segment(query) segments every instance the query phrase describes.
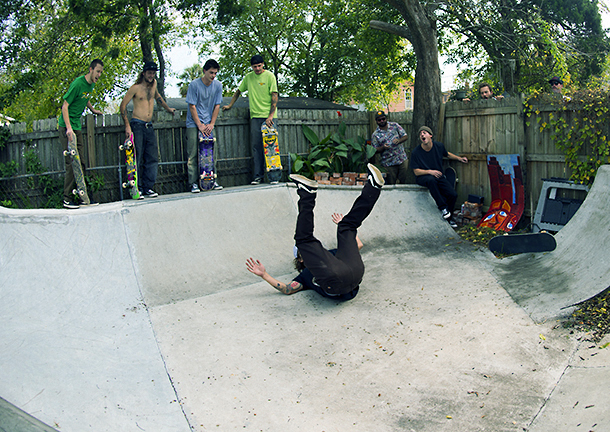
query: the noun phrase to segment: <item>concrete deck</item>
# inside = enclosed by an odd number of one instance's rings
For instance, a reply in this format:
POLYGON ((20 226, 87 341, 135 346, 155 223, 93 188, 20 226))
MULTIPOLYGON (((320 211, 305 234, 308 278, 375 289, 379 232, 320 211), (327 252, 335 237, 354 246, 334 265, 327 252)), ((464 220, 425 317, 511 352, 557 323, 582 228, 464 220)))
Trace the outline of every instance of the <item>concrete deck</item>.
MULTIPOLYGON (((351 302, 337 303, 308 291, 285 297, 245 270, 246 257, 260 258, 271 274, 287 282, 295 275, 291 263, 296 204, 295 188, 284 185, 235 188, 196 195, 185 194, 135 202, 116 203, 76 210, 0 210, 0 396, 58 431, 207 431, 211 430, 320 431, 491 431, 610 430, 610 419, 607 414, 610 348, 601 349, 556 326, 556 319, 575 298, 588 298, 610 285, 607 266, 586 253, 587 246, 600 252, 608 234, 608 204, 598 183, 610 184, 608 167, 603 167, 584 205, 558 236, 558 249, 550 254, 506 261, 462 242, 438 213, 427 191, 415 186, 387 188, 360 231, 366 271, 359 295, 351 302), (579 291, 566 297, 547 292, 538 296, 545 305, 542 314, 535 296, 516 293, 520 285, 510 270, 531 271, 521 282, 536 288, 548 286, 550 272, 535 271, 544 262, 554 273, 571 272, 575 277, 552 276, 557 293, 579 291), (560 258, 580 247, 572 260, 560 258), (579 278, 585 265, 590 278, 579 278)), ((346 213, 360 190, 353 188, 321 188, 316 209, 316 234, 329 248, 334 246, 335 227, 329 218, 332 212, 346 213)))

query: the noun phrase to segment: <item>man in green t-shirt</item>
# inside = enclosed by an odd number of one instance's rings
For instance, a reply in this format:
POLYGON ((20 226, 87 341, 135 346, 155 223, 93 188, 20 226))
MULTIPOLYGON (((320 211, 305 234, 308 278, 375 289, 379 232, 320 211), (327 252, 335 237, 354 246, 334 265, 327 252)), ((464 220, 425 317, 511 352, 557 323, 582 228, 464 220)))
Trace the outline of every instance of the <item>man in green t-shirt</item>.
POLYGON ((270 127, 272 127, 278 100, 278 91, 276 79, 272 72, 264 70, 264 59, 261 55, 256 55, 251 58, 251 66, 253 70, 244 77, 238 89, 235 93, 229 105, 224 106, 222 110, 227 110, 231 108, 240 96, 242 92, 248 91, 248 95, 250 114, 250 139, 254 164, 253 180, 250 184, 258 184, 263 181, 265 169, 265 162, 261 127, 264 121, 270 127))
MULTIPOLYGON (((94 109, 89 101, 90 96, 95 84, 99 79, 103 70, 103 61, 96 59, 91 62, 88 74, 79 77, 72 82, 67 92, 63 97, 64 101, 61 110, 61 115, 58 122, 59 130, 59 140, 63 147, 67 150, 69 141, 76 135, 77 143, 77 147, 81 160, 83 172, 85 172, 83 136, 81 129, 81 115, 86 107, 94 114, 99 115, 103 114, 101 111, 94 109)), ((64 207, 69 208, 78 208, 80 204, 73 201, 72 192, 75 187, 75 181, 72 166, 72 161, 71 156, 67 155, 65 159, 66 172, 64 184, 64 207)))

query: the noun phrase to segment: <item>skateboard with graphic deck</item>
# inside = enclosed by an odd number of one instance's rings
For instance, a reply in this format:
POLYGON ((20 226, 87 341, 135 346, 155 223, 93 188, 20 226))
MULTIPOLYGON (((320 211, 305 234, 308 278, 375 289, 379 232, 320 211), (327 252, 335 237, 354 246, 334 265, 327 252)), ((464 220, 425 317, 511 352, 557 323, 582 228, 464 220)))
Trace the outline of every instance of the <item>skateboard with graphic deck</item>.
POLYGON ((273 127, 269 128, 264 121, 261 126, 261 131, 263 139, 263 145, 265 157, 267 175, 270 183, 277 183, 281 179, 282 173, 282 169, 277 130, 273 127))
POLYGON ((68 149, 63 152, 64 156, 70 155, 72 160, 72 167, 75 181, 77 187, 72 192, 79 197, 83 204, 87 205, 91 204, 86 185, 80 157, 77 147, 77 140, 74 134, 72 140, 68 140, 68 149))
POLYGON ((489 242, 489 250, 495 253, 510 254, 549 252, 555 250, 556 246, 556 240, 551 234, 544 232, 536 233, 514 234, 507 234, 493 237, 489 242))
POLYGON ((119 149, 125 151, 125 163, 126 167, 127 181, 122 184, 122 187, 126 189, 129 188, 131 197, 136 200, 140 198, 140 193, 138 187, 136 153, 135 147, 133 139, 133 134, 129 134, 131 135, 125 140, 123 144, 119 145, 119 149))
POLYGON ((214 167, 214 146, 217 139, 211 136, 205 136, 199 131, 198 136, 199 140, 198 151, 199 176, 200 190, 210 190, 214 188, 216 181, 215 182, 217 176, 214 167))

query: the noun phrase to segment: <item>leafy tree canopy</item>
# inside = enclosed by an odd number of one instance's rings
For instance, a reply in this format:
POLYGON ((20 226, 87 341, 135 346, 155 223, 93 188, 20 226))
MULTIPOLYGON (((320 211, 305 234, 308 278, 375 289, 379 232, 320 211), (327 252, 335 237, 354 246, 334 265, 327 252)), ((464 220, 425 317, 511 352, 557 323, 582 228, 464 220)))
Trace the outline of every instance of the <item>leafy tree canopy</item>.
POLYGON ((28 122, 58 115, 62 103, 62 98, 72 81, 80 75, 87 73, 90 61, 96 57, 104 61, 104 73, 96 86, 91 104, 99 108, 105 107, 108 100, 123 89, 116 86, 116 82, 126 82, 133 73, 135 47, 131 37, 123 38, 109 38, 102 47, 95 43, 95 36, 85 24, 68 11, 67 2, 44 0, 36 3, 36 7, 26 3, 3 22, 4 32, 4 44, 0 45, 0 53, 5 65, 0 69, 0 109, 3 113, 19 120, 28 122))
POLYGON ((567 82, 585 82, 602 71, 605 58, 610 50, 610 43, 601 26, 601 20, 597 0, 530 0, 526 1, 506 0, 499 2, 468 2, 464 0, 447 0, 440 3, 439 20, 444 31, 445 44, 457 34, 459 39, 450 50, 450 55, 456 63, 469 66, 464 70, 463 78, 467 77, 494 82, 511 93, 527 92, 544 88, 549 78, 555 75, 562 77, 567 82))
POLYGON ((308 96, 330 101, 347 102, 353 101, 365 103, 374 110, 382 102, 384 94, 393 92, 404 81, 411 78, 414 61, 408 44, 396 36, 378 32, 367 27, 370 18, 382 16, 389 21, 399 20, 397 12, 377 0, 349 0, 345 1, 293 0, 227 0, 219 2, 218 13, 220 25, 216 27, 204 24, 202 28, 210 35, 202 52, 215 45, 220 49, 220 67, 219 78, 227 88, 235 90, 245 73, 250 71, 249 59, 255 54, 263 55, 268 69, 276 75, 281 95, 308 96))

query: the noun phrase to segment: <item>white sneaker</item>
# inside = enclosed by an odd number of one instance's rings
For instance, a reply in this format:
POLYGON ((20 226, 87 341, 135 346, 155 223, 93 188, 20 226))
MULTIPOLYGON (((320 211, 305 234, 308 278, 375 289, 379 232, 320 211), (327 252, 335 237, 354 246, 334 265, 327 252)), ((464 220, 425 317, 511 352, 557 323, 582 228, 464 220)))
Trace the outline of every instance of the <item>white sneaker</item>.
POLYGON ((295 174, 291 174, 290 177, 297 185, 298 188, 310 193, 317 193, 318 184, 317 182, 306 177, 301 175, 295 174))
POLYGON ((441 211, 442 217, 447 220, 451 218, 451 213, 445 208, 444 207, 441 211))
POLYGON ((368 174, 368 179, 372 186, 373 186, 377 188, 381 188, 385 183, 385 181, 381 172, 377 167, 372 164, 369 163, 367 166, 369 175, 368 174))
POLYGON ((220 185, 216 182, 214 182, 213 190, 222 190, 223 188, 224 187, 220 185))
POLYGON ((191 187, 191 193, 199 193, 200 191, 200 189, 197 183, 193 183, 191 187))

